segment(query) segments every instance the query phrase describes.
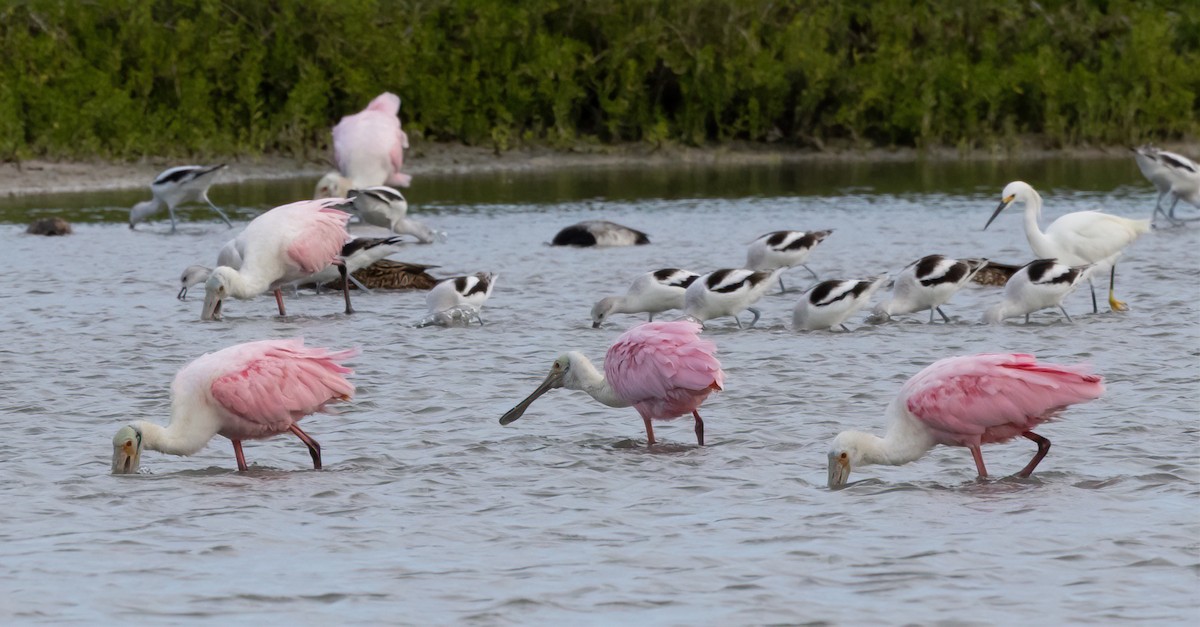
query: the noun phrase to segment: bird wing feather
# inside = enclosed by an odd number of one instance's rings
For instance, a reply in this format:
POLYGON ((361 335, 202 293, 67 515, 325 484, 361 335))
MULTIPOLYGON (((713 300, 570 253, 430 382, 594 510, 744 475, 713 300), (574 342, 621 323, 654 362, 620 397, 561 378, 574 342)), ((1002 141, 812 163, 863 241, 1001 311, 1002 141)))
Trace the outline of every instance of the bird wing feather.
POLYGON ((723 371, 715 356, 716 346, 711 342, 699 339, 700 325, 689 321, 645 323, 631 329, 618 338, 607 353, 604 363, 605 374, 616 395, 633 404, 663 400, 667 405, 695 394, 723 388, 723 371))

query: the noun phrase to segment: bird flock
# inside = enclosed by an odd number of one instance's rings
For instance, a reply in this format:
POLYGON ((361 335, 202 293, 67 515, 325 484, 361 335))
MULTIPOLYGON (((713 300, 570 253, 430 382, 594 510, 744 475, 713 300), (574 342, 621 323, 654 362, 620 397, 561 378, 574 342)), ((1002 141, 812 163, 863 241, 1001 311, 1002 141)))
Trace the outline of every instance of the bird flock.
MULTIPOLYGON (((725 376, 713 342, 700 337, 707 321, 732 316, 739 328, 754 327, 762 315, 755 305, 775 284, 785 294, 784 272, 802 266, 813 279, 792 310, 795 331, 850 330, 846 322, 890 286, 890 296, 878 301, 865 320, 876 325, 897 316, 929 311, 929 322, 953 320, 941 307, 990 265, 987 259, 926 255, 896 272, 861 278, 823 280, 806 264, 816 248, 834 231, 777 230, 749 242, 745 267, 716 269, 703 274, 670 266, 637 275, 624 295, 602 297, 591 309, 592 328, 600 328, 616 314, 647 314, 650 320, 624 331, 608 349, 601 370, 579 352, 562 353, 538 387, 499 419, 506 426, 523 416, 536 399, 555 387, 581 391, 609 407, 634 407, 643 420, 649 447, 657 443, 652 422, 692 416, 698 446, 705 445, 705 424, 698 410, 711 394, 725 389, 725 376), (654 321, 654 315, 679 309, 678 320, 654 321), (739 316, 745 311, 754 316, 745 326, 739 316)), ((282 290, 340 279, 346 315, 354 314, 350 296, 351 274, 401 250, 406 235, 428 245, 446 236, 409 217, 407 199, 393 186, 410 187, 413 177, 401 171, 408 142, 399 121, 400 98, 387 92, 332 128, 335 170, 320 179, 312 199, 279 206, 254 218, 218 252, 216 267, 189 266, 181 276, 178 298, 185 300, 189 287, 204 284, 201 320, 219 321, 228 298, 247 300, 272 292, 280 315, 286 315, 282 290), (351 219, 389 229, 388 237, 353 238, 346 228, 351 219)), ((1047 454, 1051 442, 1033 430, 1074 404, 1090 401, 1104 394, 1103 380, 1086 366, 1041 363, 1031 355, 1016 353, 949 357, 929 365, 906 382, 887 409, 889 424, 883 437, 855 431, 838 433, 828 451, 828 487, 846 486, 851 470, 872 464, 900 465, 913 461, 938 444, 969 448, 981 479, 988 476, 979 447, 1021 436, 1037 445, 1037 453, 1016 476, 1028 477, 1047 454)), ((113 474, 137 473, 143 449, 178 455, 193 455, 218 434, 231 440, 240 472, 248 469, 241 442, 292 433, 308 448, 315 469, 322 468, 320 444, 297 425, 300 420, 354 394, 345 364, 357 351, 306 347, 300 338, 243 343, 201 356, 180 370, 171 386, 172 412, 168 426, 140 420, 120 428, 113 440, 113 474)), ((1095 211, 1074 211, 1041 228, 1042 196, 1020 180, 1006 185, 985 229, 1010 205, 1024 206, 1024 228, 1034 259, 1010 273, 1001 300, 982 315, 989 324, 1055 307, 1070 321, 1062 299, 1085 280, 1092 287, 1093 313, 1098 313, 1093 276, 1109 270, 1109 308, 1117 313, 1129 307, 1114 296, 1118 257, 1161 216, 1174 227, 1192 219, 1176 216, 1178 200, 1200 207, 1200 174, 1195 163, 1180 155, 1145 146, 1133 150, 1137 163, 1159 193, 1151 219, 1133 220, 1095 211)), ((135 205, 130 213, 130 229, 166 207, 176 231, 175 207, 188 202, 208 203, 231 228, 229 218, 208 199, 207 190, 224 165, 175 167, 162 172, 151 185, 152 199, 135 205)), ((481 310, 496 286, 496 273, 482 272, 438 281, 426 295, 430 316, 422 324, 484 324, 481 310)), ((614 247, 650 244, 647 234, 608 221, 589 221, 563 228, 550 245, 614 247)))

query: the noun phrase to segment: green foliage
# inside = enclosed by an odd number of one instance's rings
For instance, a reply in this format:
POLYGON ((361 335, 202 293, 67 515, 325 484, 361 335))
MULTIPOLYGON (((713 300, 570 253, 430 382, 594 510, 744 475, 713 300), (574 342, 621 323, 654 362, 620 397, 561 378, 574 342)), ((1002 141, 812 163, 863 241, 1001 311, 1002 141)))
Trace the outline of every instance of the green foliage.
POLYGON ((1171 0, 879 0, 864 3, 809 0, 219 0, 26 0, 0 5, 0 157, 258 154, 265 152, 313 155, 325 150, 330 126, 386 89, 402 96, 405 129, 425 139, 481 144, 503 150, 530 140, 565 146, 580 141, 702 144, 736 139, 820 146, 831 140, 873 145, 989 147, 1034 134, 1055 145, 1130 143, 1147 139, 1196 137, 1200 127, 1200 11, 1171 0))

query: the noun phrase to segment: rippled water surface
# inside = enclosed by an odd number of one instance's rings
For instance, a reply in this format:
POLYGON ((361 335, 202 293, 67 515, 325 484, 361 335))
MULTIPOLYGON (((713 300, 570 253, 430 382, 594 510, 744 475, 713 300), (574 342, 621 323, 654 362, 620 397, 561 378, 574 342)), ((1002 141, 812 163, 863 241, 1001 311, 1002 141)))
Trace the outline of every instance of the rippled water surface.
MULTIPOLYGON (((302 293, 279 319, 271 297, 227 303, 223 323, 199 322, 199 299, 175 300, 177 274, 190 263, 209 263, 232 233, 199 209, 171 236, 162 221, 131 231, 122 223, 138 193, 10 199, 0 211, 3 267, 0 419, 7 453, 0 457, 0 618, 6 623, 204 622, 214 624, 622 624, 905 623, 1058 624, 1087 622, 1196 623, 1200 536, 1197 460, 1200 352, 1199 226, 1157 230, 1136 243, 1119 266, 1118 294, 1132 310, 1093 315, 1086 288, 1067 299, 1074 325, 1047 311, 1027 325, 982 326, 976 322, 999 289, 968 288, 945 307, 955 323, 927 325, 923 314, 872 327, 855 317, 850 333, 795 333, 789 327, 796 293, 768 295, 758 327, 742 332, 727 318, 708 325, 727 374, 727 388, 704 405, 708 446, 696 448, 689 420, 658 426, 664 444, 648 451, 636 411, 603 407, 579 392, 553 391, 507 428, 496 419, 537 385, 559 351, 581 350, 599 363, 608 344, 639 317, 620 314, 602 331, 589 328, 593 300, 622 291, 637 273, 670 265, 698 270, 740 266, 749 240, 774 228, 836 229, 809 261, 823 278, 869 276, 935 252, 1023 263, 1029 256, 1018 213, 1011 209, 982 231, 1005 182, 1021 177, 1043 190, 1047 217, 1098 207, 1127 217, 1148 217, 1154 196, 1130 160, 963 166, 843 165, 644 172, 612 171, 419 179, 409 193, 414 215, 449 234, 447 242, 410 248, 396 259, 440 265, 439 276, 492 270, 501 274, 481 328, 412 328, 425 315, 423 293, 358 294, 356 315, 342 315, 339 295, 302 293), (940 448, 906 467, 866 467, 840 492, 826 490, 825 452, 838 430, 883 430, 883 409, 905 379, 939 357, 986 351, 1028 351, 1048 361, 1089 362, 1107 378, 1108 394, 1040 430, 1055 446, 1031 480, 1008 479, 1034 452, 1024 440, 984 449, 993 480, 978 482, 967 450, 940 448), (325 471, 312 471, 304 446, 289 436, 245 445, 252 471, 238 474, 230 443, 220 437, 191 459, 146 452, 138 477, 110 477, 111 435, 132 419, 168 420, 170 380, 181 366, 205 352, 243 341, 296 336, 320 346, 363 348, 354 365, 358 395, 335 415, 310 416, 303 425, 323 446, 325 471), (585 219, 612 219, 649 232, 651 246, 600 251, 545 247, 558 228, 585 219), (56 213, 76 223, 73 237, 41 238, 22 234, 27 219, 56 213)), ((305 195, 311 181, 213 189, 212 197, 246 221, 265 208, 305 195)), ((807 278, 799 269, 785 275, 798 288, 807 278)))

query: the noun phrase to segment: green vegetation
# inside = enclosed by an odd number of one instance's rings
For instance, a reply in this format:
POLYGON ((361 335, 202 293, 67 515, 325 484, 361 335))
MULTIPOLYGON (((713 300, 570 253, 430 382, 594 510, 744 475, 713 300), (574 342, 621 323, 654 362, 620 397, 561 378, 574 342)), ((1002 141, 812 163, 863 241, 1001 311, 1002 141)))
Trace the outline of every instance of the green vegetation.
POLYGON ((323 152, 331 125, 385 89, 402 95, 405 130, 423 139, 495 146, 499 151, 523 143, 629 142, 705 144, 736 139, 819 147, 831 141, 861 145, 992 147, 1034 135, 1051 146, 1197 137, 1200 125, 1200 8, 1194 0, 889 0, 867 1, 769 0, 208 0, 17 0, 0 4, 0 158, 283 153, 313 155, 323 152))

